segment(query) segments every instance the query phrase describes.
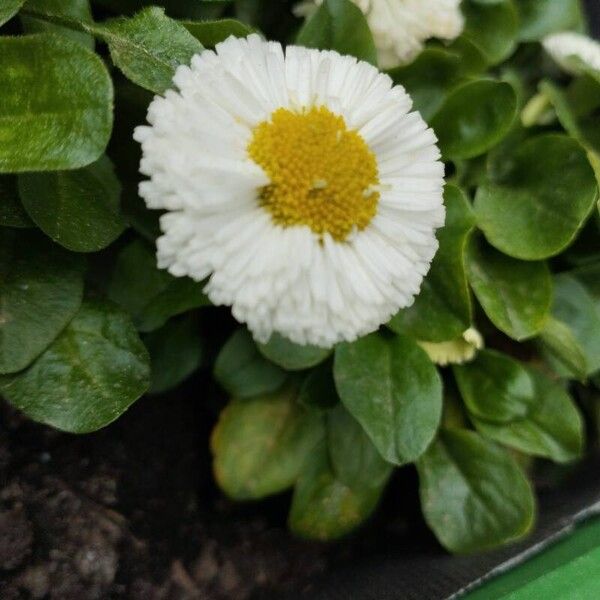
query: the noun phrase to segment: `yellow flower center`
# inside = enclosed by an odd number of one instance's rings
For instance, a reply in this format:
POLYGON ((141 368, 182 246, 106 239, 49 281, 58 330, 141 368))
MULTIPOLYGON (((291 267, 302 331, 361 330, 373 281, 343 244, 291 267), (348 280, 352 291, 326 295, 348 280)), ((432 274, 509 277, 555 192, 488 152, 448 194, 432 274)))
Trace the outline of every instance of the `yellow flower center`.
POLYGON ((263 168, 271 182, 260 190, 259 202, 271 215, 275 223, 284 226, 307 225, 320 237, 327 232, 337 241, 344 241, 354 228, 361 230, 368 225, 376 213, 379 196, 378 170, 375 156, 358 133, 347 129, 344 119, 322 106, 295 112, 282 108, 273 112, 269 120, 256 125, 247 149, 250 158, 263 168))

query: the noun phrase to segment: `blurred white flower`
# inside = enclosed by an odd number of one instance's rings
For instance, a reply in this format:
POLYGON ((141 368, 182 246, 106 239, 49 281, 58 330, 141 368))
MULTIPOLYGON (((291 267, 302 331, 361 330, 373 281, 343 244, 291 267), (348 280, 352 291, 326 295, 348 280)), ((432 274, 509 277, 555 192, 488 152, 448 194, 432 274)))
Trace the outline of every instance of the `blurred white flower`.
POLYGON ((230 38, 212 50, 193 57, 191 65, 179 67, 173 80, 178 89, 154 98, 147 113, 150 126, 137 127, 134 138, 142 144, 141 172, 151 179, 140 184, 140 193, 150 208, 167 210, 160 221, 163 234, 157 242, 158 264, 175 275, 209 280, 205 289, 213 304, 231 306, 234 317, 248 326, 258 340, 265 341, 276 331, 296 343, 330 346, 342 340, 351 341, 378 328, 401 308, 412 304, 438 246, 434 231, 445 222, 442 197, 444 169, 434 134, 417 112, 411 112, 412 101, 405 91, 370 64, 336 53, 291 46, 284 52, 280 45, 251 34, 247 39, 230 38))
MULTIPOLYGON (((378 54, 379 68, 386 69, 410 63, 420 52, 425 41, 431 38, 439 38, 445 40, 453 40, 463 32, 464 20, 460 7, 461 0, 352 0, 365 15, 373 35, 378 54)), ((295 7, 297 16, 310 16, 324 0, 306 0, 295 7)))
POLYGON ((545 37, 542 43, 545 50, 558 65, 566 72, 575 75, 581 74, 586 69, 600 72, 600 43, 582 34, 574 32, 563 32, 549 35, 545 37))

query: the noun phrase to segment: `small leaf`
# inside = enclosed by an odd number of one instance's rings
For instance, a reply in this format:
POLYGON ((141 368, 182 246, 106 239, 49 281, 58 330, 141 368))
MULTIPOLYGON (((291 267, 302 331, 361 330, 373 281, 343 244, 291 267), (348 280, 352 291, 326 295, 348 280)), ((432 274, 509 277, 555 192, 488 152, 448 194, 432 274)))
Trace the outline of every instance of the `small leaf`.
POLYGON ((562 31, 583 28, 583 18, 579 0, 517 0, 517 6, 520 18, 520 40, 527 42, 540 40, 548 34, 562 31))
POLYGON ((495 351, 482 350, 474 361, 468 364, 454 367, 454 374, 463 399, 467 408, 472 415, 492 422, 503 423, 526 417, 531 406, 536 399, 533 381, 524 367, 518 362, 507 356, 495 351))
POLYGON ((145 332, 153 331, 166 323, 169 318, 196 308, 210 304, 202 290, 204 285, 187 278, 175 278, 167 272, 156 267, 156 259, 150 246, 140 240, 135 240, 120 251, 108 288, 109 298, 127 310, 132 316, 138 330, 145 332))
POLYGON ((273 394, 232 401, 223 411, 211 437, 211 446, 214 457, 214 473, 220 487, 231 497, 239 500, 260 498, 283 491, 294 484, 307 458, 324 434, 320 415, 313 411, 307 411, 296 402, 297 386, 291 385, 273 394))
POLYGON ((0 25, 2 25, 13 17, 19 10, 23 4, 25 0, 4 0, 0 6, 0 25))
POLYGON ((405 333, 421 341, 444 342, 461 336, 471 325, 472 315, 471 298, 465 271, 464 256, 467 243, 474 226, 474 218, 468 200, 460 189, 452 185, 446 185, 444 197, 446 208, 446 224, 438 233, 439 249, 432 263, 430 271, 423 283, 420 292, 412 306, 402 310, 389 322, 388 326, 397 333, 405 333))
POLYGON ((235 19, 221 19, 210 21, 182 21, 181 23, 205 48, 213 48, 217 44, 225 40, 230 36, 241 37, 245 37, 256 31, 255 29, 235 19))
POLYGON ((246 329, 240 328, 232 335, 221 349, 214 365, 214 377, 227 392, 234 398, 245 398, 273 392, 280 388, 287 378, 286 372, 267 360, 260 354, 252 337, 246 329))
POLYGON ((371 31, 361 10, 351 0, 325 0, 314 14, 309 18, 300 30, 296 39, 296 44, 303 46, 325 50, 335 50, 343 55, 347 54, 376 65, 377 61, 377 54, 371 31))
POLYGON ((497 328, 513 339, 522 340, 535 336, 543 329, 550 312, 552 297, 552 282, 548 266, 543 262, 528 262, 516 260, 502 254, 485 244, 472 240, 467 250, 466 261, 469 281, 478 300, 487 316, 497 328))
POLYGON ((392 78, 395 84, 403 85, 413 100, 413 108, 421 113, 424 119, 429 121, 442 105, 449 91, 458 81, 462 75, 460 57, 456 54, 442 48, 433 47, 424 49, 413 62, 408 65, 392 69, 388 73, 392 78))
POLYGON ((414 461, 423 453, 435 435, 441 417, 442 401, 442 385, 438 372, 424 351, 410 338, 403 336, 386 336, 376 332, 351 343, 340 344, 335 350, 334 373, 336 385, 341 401, 356 420, 360 423, 383 457, 389 462, 400 465, 414 461))
POLYGON ((25 368, 57 337, 60 332, 76 314, 82 301, 84 264, 79 256, 66 252, 37 233, 4 229, 0 229, 0 373, 12 373, 25 368))
POLYGON ((339 403, 339 399, 333 377, 331 360, 319 365, 310 371, 301 384, 298 400, 301 404, 308 408, 315 410, 325 411, 334 407, 339 403))
POLYGON ((19 176, 19 190, 23 205, 32 220, 53 240, 70 250, 77 252, 93 252, 103 249, 115 240, 124 229, 124 222, 120 214, 119 207, 121 188, 112 164, 107 157, 103 155, 98 161, 82 169, 47 173, 28 173, 19 176))
POLYGON ((392 470, 392 466, 383 459, 361 426, 341 404, 327 414, 327 429, 329 453, 332 471, 338 480, 352 489, 358 489, 381 488, 387 480, 392 470))
POLYGON ((157 330, 152 332, 144 337, 144 342, 149 352, 152 370, 151 386, 149 392, 153 394, 163 393, 174 388, 183 382, 201 366, 206 354, 205 340, 201 336, 196 316, 188 314, 180 318, 173 319, 157 330))
POLYGON ((304 538, 320 540, 331 540, 339 538, 349 533, 367 519, 375 509, 383 490, 383 486, 353 489, 337 479, 331 467, 325 440, 312 451, 295 487, 289 518, 289 527, 293 533, 304 538))
POLYGON ((466 19, 465 30, 463 35, 476 45, 485 57, 487 62, 492 65, 500 63, 511 55, 516 46, 519 23, 518 13, 512 0, 497 0, 493 2, 482 2, 475 0, 468 0, 463 2, 461 7, 466 19))
POLYGON ((24 209, 18 195, 16 177, 8 175, 0 175, 0 226, 20 228, 30 228, 34 226, 24 209))
POLYGON ((585 149, 576 141, 564 135, 548 134, 530 139, 518 147, 510 157, 499 181, 487 183, 478 189, 474 206, 478 224, 491 244, 508 255, 525 260, 537 260, 554 256, 566 248, 573 240, 592 210, 598 197, 598 188, 593 170, 588 160, 585 149))
POLYGON ((127 315, 112 305, 89 299, 83 303, 78 313, 61 334, 41 356, 23 372, 0 377, 0 392, 13 405, 32 419, 71 433, 87 433, 106 426, 124 413, 148 388, 150 372, 148 355, 127 315))
POLYGON ((204 47, 183 25, 165 15, 163 8, 149 6, 130 18, 120 18, 92 26, 90 30, 108 44, 111 57, 115 65, 132 81, 138 85, 159 94, 172 86, 172 80, 176 67, 181 64, 189 64, 193 55, 201 53, 204 47))
POLYGON ((516 93, 510 84, 486 79, 480 79, 467 82, 453 89, 442 106, 432 119, 431 124, 439 139, 439 145, 445 158, 454 160, 472 158, 484 153, 499 142, 507 134, 516 115, 517 101, 516 93))
POLYGON ((53 34, 39 34, 28 36, 0 38, 0 88, 4 97, 0 109, 0 172, 42 171, 80 168, 97 160, 106 148, 112 128, 112 112, 113 90, 109 75, 102 61, 97 55, 70 39, 53 34))
POLYGON ((529 372, 535 388, 534 399, 530 400, 527 415, 505 423, 490 422, 476 417, 471 418, 479 432, 484 436, 528 454, 547 458, 561 463, 573 461, 581 456, 584 444, 584 422, 573 400, 561 386, 538 372, 531 370, 529 372))
MULTIPOLYGON (((93 20, 89 0, 27 0, 25 7, 28 10, 65 17, 69 17, 85 23, 91 23, 93 20)), ((55 33, 68 37, 90 49, 94 49, 94 39, 90 34, 50 22, 46 20, 28 15, 24 14, 20 16, 23 28, 28 33, 55 33)))
POLYGON ((455 429, 442 431, 437 439, 416 464, 419 473, 421 504, 425 519, 443 546, 451 552, 469 553, 490 549, 520 538, 530 531, 534 522, 535 502, 531 485, 513 458, 494 444, 486 441, 477 434, 466 430, 455 429))
POLYGON ((279 334, 274 333, 266 344, 257 344, 261 353, 272 362, 286 369, 291 371, 308 369, 324 361, 331 353, 330 349, 309 345, 299 345, 290 341, 279 334))

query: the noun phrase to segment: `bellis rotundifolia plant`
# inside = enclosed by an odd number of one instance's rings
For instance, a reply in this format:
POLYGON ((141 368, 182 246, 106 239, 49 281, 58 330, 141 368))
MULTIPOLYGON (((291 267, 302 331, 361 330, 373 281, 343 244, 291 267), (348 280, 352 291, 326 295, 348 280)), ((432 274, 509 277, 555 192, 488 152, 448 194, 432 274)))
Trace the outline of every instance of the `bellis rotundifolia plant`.
POLYGON ((189 401, 212 401, 222 407, 210 440, 217 484, 234 500, 256 500, 291 489, 289 527, 298 536, 327 540, 351 533, 375 511, 395 468, 416 466, 423 516, 443 546, 455 553, 493 548, 527 534, 534 525, 536 506, 532 480, 538 461, 575 464, 594 440, 584 440, 584 418, 600 387, 600 45, 586 37, 582 10, 577 0, 328 0, 307 2, 170 0, 163 8, 132 0, 10 0, 0 4, 0 393, 6 401, 32 419, 67 432, 87 433, 108 425, 144 394, 184 393, 179 385, 199 370, 219 383, 189 401))

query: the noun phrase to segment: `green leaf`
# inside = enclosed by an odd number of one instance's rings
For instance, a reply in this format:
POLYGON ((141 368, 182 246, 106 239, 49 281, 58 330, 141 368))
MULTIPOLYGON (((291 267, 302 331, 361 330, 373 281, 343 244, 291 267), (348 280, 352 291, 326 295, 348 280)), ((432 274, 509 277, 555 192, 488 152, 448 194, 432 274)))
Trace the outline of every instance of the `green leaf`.
POLYGON ((267 360, 260 354, 252 337, 246 329, 240 328, 232 335, 221 349, 214 365, 214 377, 225 390, 232 396, 236 398, 245 398, 273 392, 280 388, 287 378, 286 372, 267 360))
POLYGON ((433 47, 424 49, 413 62, 408 65, 391 69, 388 73, 392 78, 395 84, 403 85, 413 100, 413 108, 421 113, 424 119, 429 121, 442 105, 449 91, 458 81, 462 75, 460 58, 458 54, 449 51, 442 48, 433 47))
POLYGON ((500 0, 493 2, 483 2, 472 0, 462 2, 461 8, 465 15, 466 22, 463 35, 476 45, 485 57, 487 62, 492 65, 500 63, 511 55, 516 46, 519 27, 519 16, 513 0, 500 0))
POLYGON ((520 40, 528 42, 541 40, 545 36, 551 33, 582 28, 583 18, 579 0, 517 0, 516 4, 520 18, 520 40))
POLYGON ((104 427, 122 415, 148 388, 150 372, 148 355, 127 315, 113 305, 89 299, 83 303, 75 318, 43 354, 23 372, 0 377, 0 393, 13 405, 32 419, 71 433, 87 433, 104 427))
POLYGON ((383 487, 351 488, 336 478, 331 466, 327 450, 326 442, 322 442, 313 451, 295 486, 288 523, 292 532, 300 537, 319 540, 331 540, 339 538, 349 533, 367 519, 376 507, 382 492, 383 487))
POLYGON ((482 350, 474 361, 468 364, 454 367, 454 372, 459 389, 468 411, 473 415, 479 418, 498 423, 507 423, 520 418, 525 418, 536 399, 533 381, 526 370, 520 363, 501 353, 489 350, 482 350))
POLYGON ((334 407, 339 403, 339 399, 333 377, 331 361, 327 361, 310 370, 308 374, 302 382, 298 398, 299 402, 306 407, 315 410, 325 411, 334 407))
POLYGON ((23 4, 25 0, 4 0, 0 6, 0 25, 2 25, 13 17, 19 10, 23 4))
POLYGON ((227 495, 239 500, 260 498, 283 491, 294 484, 308 455, 313 452, 317 443, 324 435, 321 417, 315 412, 307 411, 296 402, 297 386, 291 385, 275 393, 242 400, 233 400, 222 412, 211 439, 211 446, 214 457, 214 471, 217 482, 227 495))
POLYGON ((132 81, 138 85, 159 94, 172 86, 172 80, 176 67, 181 64, 189 64, 193 55, 203 52, 203 46, 183 25, 165 15, 164 9, 156 7, 148 7, 130 18, 120 18, 90 27, 91 31, 108 44, 111 58, 116 66, 132 81))
POLYGON ((16 177, 12 176, 0 175, 0 226, 20 228, 32 228, 34 225, 23 208, 18 195, 16 177))
POLYGON ((534 521, 535 501, 531 486, 514 459, 503 450, 470 431, 457 429, 441 431, 439 437, 418 462, 417 467, 419 473, 421 504, 425 519, 443 546, 451 552, 468 553, 490 549, 522 537, 531 530, 534 521))
POLYGON ((225 40, 230 36, 241 37, 245 37, 256 31, 255 29, 246 24, 234 19, 220 19, 222 20, 202 21, 182 21, 181 24, 201 43, 203 47, 212 48, 217 44, 225 40))
POLYGON ((546 357, 550 363, 554 365, 561 374, 566 371, 567 375, 572 375, 581 380, 585 379, 588 371, 586 357, 573 332, 568 325, 557 319, 550 317, 540 335, 540 345, 542 352, 546 357))
POLYGON ((127 310, 132 316, 138 330, 145 332, 153 331, 166 323, 169 318, 196 308, 208 305, 208 300, 202 291, 203 284, 187 278, 175 278, 165 271, 157 268, 154 253, 151 247, 141 240, 135 240, 120 251, 108 288, 109 298, 127 310))
POLYGON ((474 226, 474 219, 468 200, 460 188, 448 184, 445 189, 446 221, 445 225, 438 233, 439 249, 432 263, 430 271, 423 283, 420 292, 412 306, 399 312, 388 324, 393 331, 410 335, 419 340, 426 341, 441 342, 460 337, 464 331, 470 327, 472 318, 471 299, 465 269, 464 256, 467 243, 474 226))
POLYGON ((341 404, 327 414, 327 434, 329 453, 332 471, 338 481, 353 489, 382 488, 392 471, 392 466, 383 459, 361 426, 341 404))
POLYGON ((101 58, 75 41, 53 34, 38 34, 30 36, 0 38, 0 86, 3 98, 0 109, 0 172, 42 171, 80 168, 97 160, 106 148, 112 128, 112 110, 113 92, 111 80, 101 58))
POLYGON ((82 300, 84 263, 79 256, 68 253, 35 232, 18 231, 0 228, 0 373, 12 373, 25 368, 52 342, 78 311, 82 300))
POLYGON ((452 90, 441 108, 432 119, 431 124, 439 139, 439 144, 444 157, 451 160, 472 158, 484 153, 499 142, 509 131, 517 112, 517 99, 515 91, 509 83, 483 79, 466 82, 452 90))
POLYGON ((340 344, 336 349, 334 365, 334 374, 336 385, 341 401, 356 420, 360 423, 383 457, 389 462, 400 465, 414 461, 424 452, 434 436, 440 421, 442 405, 442 385, 438 372, 424 351, 411 338, 374 333, 351 343, 340 344))
POLYGON ((144 341, 149 352, 152 369, 151 385, 149 392, 153 394, 162 393, 174 388, 184 381, 202 365, 206 354, 205 340, 201 336, 197 320, 194 315, 187 315, 168 322, 161 328, 145 336, 144 341))
POLYGON ((552 282, 548 266, 543 262, 527 262, 514 259, 502 254, 486 244, 472 240, 468 248, 466 258, 468 279, 477 298, 487 316, 497 328, 513 339, 522 340, 532 337, 542 331, 549 315, 552 299, 552 282))
POLYGON ((596 303, 588 290, 577 279, 567 274, 562 274, 555 277, 555 287, 554 302, 552 310, 554 317, 569 327, 585 358, 586 375, 590 375, 600 369, 600 303, 596 303))
POLYGON ((302 370, 310 368, 324 361, 331 353, 331 349, 323 348, 310 345, 299 345, 292 342, 275 332, 266 344, 258 344, 259 350, 267 359, 289 371, 302 370))
POLYGON ((101 250, 114 241, 122 232, 125 226, 119 210, 121 186, 114 172, 113 165, 107 157, 103 155, 98 161, 82 169, 47 173, 27 173, 19 176, 19 190, 23 206, 33 221, 53 240, 70 250, 77 252, 92 252, 101 250))
MULTIPOLYGON (((25 6, 26 10, 40 11, 44 13, 49 13, 63 17, 69 17, 85 23, 91 23, 93 20, 89 0, 27 0, 25 6)), ((24 30, 29 33, 56 33, 68 37, 90 49, 94 49, 94 39, 90 34, 65 26, 52 23, 46 20, 23 14, 21 20, 24 30)))
POLYGON ((558 254, 572 242, 594 206, 598 196, 598 187, 585 151, 577 141, 562 135, 548 134, 526 140, 510 157, 499 181, 487 183, 478 189, 474 207, 479 225, 492 245, 510 256, 527 260, 538 260, 558 254))
POLYGON ((306 22, 300 30, 296 39, 296 44, 307 47, 325 50, 334 50, 344 55, 351 55, 375 65, 377 64, 377 53, 371 32, 362 11, 350 0, 324 0, 320 7, 306 22))
POLYGON ((530 370, 530 375, 535 387, 535 398, 530 401, 526 417, 516 418, 506 423, 491 422, 474 417, 472 419, 479 432, 484 436, 528 454, 546 458, 562 463, 574 460, 582 456, 584 441, 584 422, 573 400, 562 387, 540 373, 530 370))

